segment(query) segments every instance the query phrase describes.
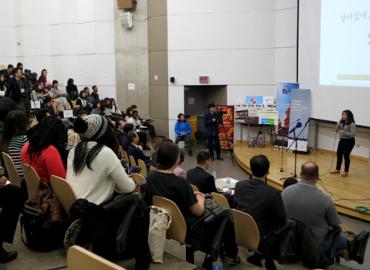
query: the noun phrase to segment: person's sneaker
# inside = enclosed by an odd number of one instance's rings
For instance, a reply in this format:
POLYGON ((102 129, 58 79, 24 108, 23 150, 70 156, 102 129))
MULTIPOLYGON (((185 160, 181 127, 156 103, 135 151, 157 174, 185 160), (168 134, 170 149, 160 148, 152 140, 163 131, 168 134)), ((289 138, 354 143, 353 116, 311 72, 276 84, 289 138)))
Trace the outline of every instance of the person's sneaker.
POLYGON ((3 264, 7 263, 15 259, 16 259, 17 255, 17 252, 13 251, 8 252, 4 250, 0 252, 0 263, 3 264))
POLYGON ((341 172, 338 170, 332 170, 331 169, 330 174, 338 174, 341 172))
POLYGON ((219 157, 218 155, 217 160, 223 161, 224 160, 220 155, 219 157))
POLYGON ((262 264, 262 260, 261 256, 254 254, 252 255, 247 258, 247 262, 260 267, 264 266, 262 264))
POLYGON ((239 256, 236 256, 233 258, 226 256, 225 256, 223 260, 224 265, 231 266, 237 265, 240 264, 241 260, 239 256))
POLYGON ((359 264, 363 264, 364 260, 365 251, 366 251, 367 244, 368 238, 369 240, 370 232, 368 231, 363 231, 356 235, 354 240, 352 241, 351 242, 352 247, 350 253, 350 259, 355 261, 359 263, 359 264))

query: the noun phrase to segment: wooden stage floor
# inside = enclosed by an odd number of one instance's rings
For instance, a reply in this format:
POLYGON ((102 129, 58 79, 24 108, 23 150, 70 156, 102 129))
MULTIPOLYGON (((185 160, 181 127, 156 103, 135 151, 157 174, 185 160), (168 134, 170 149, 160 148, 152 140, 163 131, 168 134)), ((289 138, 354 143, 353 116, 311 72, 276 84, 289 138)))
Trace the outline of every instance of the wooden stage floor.
MULTIPOLYGON (((364 206, 370 209, 370 166, 367 160, 352 157, 351 162, 350 172, 348 177, 342 177, 339 175, 333 175, 329 173, 332 161, 335 153, 323 150, 316 150, 306 154, 298 154, 297 161, 297 173, 299 177, 300 168, 303 163, 310 160, 316 162, 320 168, 320 180, 317 185, 321 190, 331 197, 340 213, 367 221, 370 221, 370 215, 361 213, 355 210, 356 206, 364 206)), ((280 172, 281 160, 281 151, 271 146, 266 146, 266 148, 249 148, 246 142, 238 142, 234 145, 234 154, 236 163, 245 171, 250 172, 249 161, 252 156, 259 154, 264 154, 270 159, 270 173, 268 176, 268 185, 282 191, 283 179, 293 175, 294 169, 294 154, 291 152, 284 152, 284 160, 283 164, 284 172, 280 172)), ((336 158, 332 165, 335 167, 336 158)))

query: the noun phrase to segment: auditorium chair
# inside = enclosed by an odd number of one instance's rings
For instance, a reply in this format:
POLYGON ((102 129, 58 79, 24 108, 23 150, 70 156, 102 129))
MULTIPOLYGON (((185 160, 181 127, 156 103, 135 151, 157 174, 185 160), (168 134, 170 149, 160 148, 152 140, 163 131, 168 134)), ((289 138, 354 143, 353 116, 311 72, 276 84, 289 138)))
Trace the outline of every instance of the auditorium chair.
POLYGON ((131 155, 129 155, 129 161, 131 166, 137 166, 137 164, 135 158, 131 155))
POLYGON ((38 174, 32 166, 23 163, 22 166, 23 171, 26 184, 28 193, 28 197, 29 199, 33 198, 38 194, 40 182, 40 178, 39 178, 38 174))
POLYGON ((70 216, 70 209, 72 205, 77 199, 77 198, 69 183, 66 180, 54 175, 53 174, 50 178, 52 189, 62 206, 66 213, 70 216))
POLYGON ((142 175, 137 173, 133 173, 132 176, 132 178, 136 184, 136 185, 140 185, 146 182, 145 177, 142 175))
POLYGON ((243 247, 248 250, 258 252, 258 248, 260 241, 260 235, 259 230, 256 223, 252 217, 248 214, 244 212, 235 209, 231 209, 234 223, 235 231, 236 245, 243 247))
POLYGON ((211 194, 214 200, 219 204, 225 207, 226 208, 230 209, 230 206, 228 201, 224 195, 214 192, 211 193, 211 194))
POLYGON ((2 152, 2 156, 6 171, 7 171, 8 177, 8 178, 14 185, 21 186, 21 182, 22 180, 18 173, 18 172, 12 159, 11 156, 4 152, 2 152))
POLYGON ((67 256, 67 260, 68 270, 124 270, 126 269, 105 259, 79 246, 74 245, 68 249, 67 256))
POLYGON ((183 245, 186 245, 186 261, 193 264, 194 262, 194 251, 192 247, 186 244, 186 241, 187 225, 183 215, 177 205, 173 201, 163 197, 154 195, 152 199, 153 205, 164 208, 169 214, 171 218, 171 223, 169 228, 167 231, 167 238, 172 239, 178 242, 183 245))
POLYGON ((191 186, 193 190, 193 192, 197 192, 195 191, 199 192, 199 191, 198 187, 192 184, 191 185, 191 186))
POLYGON ((123 146, 119 146, 118 150, 119 156, 121 159, 121 160, 125 160, 125 161, 129 162, 129 158, 128 153, 121 147, 123 146))
POLYGON ((141 169, 140 174, 144 176, 145 178, 147 175, 147 169, 146 165, 144 161, 140 159, 138 159, 137 163, 138 165, 141 169))

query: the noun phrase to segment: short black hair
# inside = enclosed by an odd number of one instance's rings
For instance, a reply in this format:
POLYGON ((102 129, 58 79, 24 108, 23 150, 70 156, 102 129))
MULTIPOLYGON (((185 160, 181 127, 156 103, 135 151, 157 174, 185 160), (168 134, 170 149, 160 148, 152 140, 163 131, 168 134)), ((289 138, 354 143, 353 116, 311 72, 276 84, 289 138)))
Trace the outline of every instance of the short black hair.
POLYGON ((128 142, 131 143, 132 143, 135 138, 138 137, 137 133, 133 131, 132 131, 130 132, 129 132, 127 136, 128 138, 128 142))
POLYGON ((59 82, 57 80, 53 80, 52 83, 53 86, 55 84, 59 82))
POLYGON ((208 159, 209 161, 211 157, 210 158, 210 153, 207 151, 202 151, 198 153, 197 156, 197 164, 201 165, 205 163, 208 159))
POLYGON ((216 107, 214 103, 210 103, 207 105, 207 109, 213 108, 216 107))
POLYGON ((92 87, 93 90, 96 90, 94 89, 98 86, 94 85, 92 87))
POLYGON ((38 123, 40 123, 45 117, 46 119, 48 112, 50 115, 50 111, 47 109, 45 108, 41 108, 43 109, 38 110, 35 115, 38 123))
POLYGON ((250 161, 250 166, 253 176, 258 177, 262 177, 269 172, 270 163, 268 159, 265 155, 257 155, 253 157, 252 157, 250 161))
POLYGON ((298 181, 296 178, 292 177, 287 177, 289 178, 286 178, 283 184, 283 189, 287 188, 287 187, 295 184, 299 182, 298 181))
POLYGON ((164 170, 169 169, 175 165, 178 157, 179 155, 179 149, 177 145, 171 142, 164 142, 159 145, 157 150, 156 151, 156 161, 158 168, 164 170))
POLYGON ((6 67, 9 68, 13 68, 15 67, 11 64, 10 64, 6 67))
POLYGON ((16 110, 17 108, 17 104, 11 99, 7 97, 4 97, 0 98, 0 121, 4 121, 9 111, 16 110))
POLYGON ((18 68, 18 67, 14 69, 14 74, 15 74, 19 71, 23 72, 22 68, 18 68))
POLYGON ((178 118, 179 120, 181 116, 184 115, 185 117, 184 113, 180 113, 178 114, 178 118))
POLYGON ((131 131, 134 130, 134 125, 130 123, 126 123, 123 128, 124 133, 127 134, 131 131))

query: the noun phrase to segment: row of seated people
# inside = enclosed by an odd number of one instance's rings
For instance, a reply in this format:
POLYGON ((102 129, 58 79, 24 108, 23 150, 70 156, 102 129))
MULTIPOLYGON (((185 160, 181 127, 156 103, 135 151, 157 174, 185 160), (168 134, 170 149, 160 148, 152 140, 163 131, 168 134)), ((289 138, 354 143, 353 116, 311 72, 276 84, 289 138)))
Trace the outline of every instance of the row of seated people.
MULTIPOLYGON (((35 169, 43 182, 48 183, 51 175, 55 175, 67 180, 77 197, 86 199, 90 202, 99 205, 117 193, 132 192, 135 188, 135 184, 126 173, 115 153, 117 147, 112 125, 106 118, 99 115, 92 114, 82 118, 78 118, 74 124, 74 131, 80 135, 82 140, 67 153, 67 129, 60 119, 53 117, 46 117, 26 132, 29 141, 20 150, 20 162, 32 165, 35 169)), ((236 186, 234 199, 236 208, 251 214, 257 224, 263 240, 267 237, 271 231, 284 225, 288 217, 298 218, 311 226, 317 243, 322 243, 325 252, 325 238, 330 227, 341 227, 339 217, 331 200, 319 191, 315 186, 318 176, 318 166, 311 162, 303 165, 301 171, 301 182, 288 188, 283 192, 283 200, 280 193, 266 185, 266 179, 269 169, 269 163, 267 158, 263 156, 257 156, 251 159, 251 167, 253 178, 247 181, 240 181, 236 186), (310 194, 308 201, 306 194, 310 194), (303 197, 299 192, 305 193, 303 197)), ((212 191, 214 187, 214 179, 210 174, 204 181, 212 182, 202 187, 202 183, 196 182, 200 173, 195 171, 195 180, 190 179, 192 174, 188 172, 187 181, 173 173, 180 163, 180 151, 176 144, 169 142, 163 142, 156 150, 156 162, 157 170, 148 175, 146 188, 147 200, 150 204, 152 196, 157 195, 173 200, 179 207, 189 225, 193 224, 205 213, 205 197, 203 192, 193 192, 189 182, 196 184, 206 192, 212 191), (212 190, 207 190, 209 185, 212 190)), ((13 238, 18 216, 24 200, 21 194, 17 197, 11 189, 18 190, 12 185, 6 185, 0 188, 1 198, 10 198, 0 202, 3 210, 0 214, 0 226, 4 226, 0 240, 10 242, 13 238)), ((349 241, 341 235, 342 241, 338 241, 337 254, 348 253, 347 259, 354 259, 361 262, 363 259, 364 243, 368 238, 354 239, 362 242, 357 245, 357 251, 351 248, 353 241, 349 241)), ((227 224, 223 239, 227 257, 230 264, 240 263, 232 224, 227 224)), ((4 262, 14 258, 14 254, 1 249, 0 259, 4 262)), ((260 264, 261 257, 255 255, 248 260, 256 264, 260 264)), ((209 162, 209 157, 198 158, 199 165, 209 162)), ((269 269, 274 269, 274 263, 268 259, 265 266, 269 269)), ((210 258, 206 257, 204 264, 205 268, 210 268, 210 258)), ((263 245, 261 243, 261 253, 264 254, 263 245)), ((3 129, 5 134, 9 126, 3 129)), ((206 164, 202 170, 208 169, 206 164)))

